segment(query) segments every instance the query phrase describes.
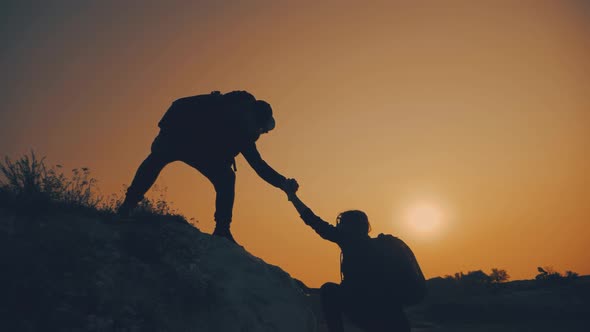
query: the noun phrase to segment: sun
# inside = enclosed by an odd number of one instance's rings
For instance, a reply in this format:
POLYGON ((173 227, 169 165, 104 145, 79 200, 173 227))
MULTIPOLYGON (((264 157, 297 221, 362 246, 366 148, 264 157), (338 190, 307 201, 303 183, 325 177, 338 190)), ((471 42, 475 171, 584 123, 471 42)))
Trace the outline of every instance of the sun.
POLYGON ((407 210, 405 216, 405 221, 411 230, 421 233, 431 233, 435 232, 440 228, 443 218, 441 209, 433 203, 418 203, 410 206, 407 210))

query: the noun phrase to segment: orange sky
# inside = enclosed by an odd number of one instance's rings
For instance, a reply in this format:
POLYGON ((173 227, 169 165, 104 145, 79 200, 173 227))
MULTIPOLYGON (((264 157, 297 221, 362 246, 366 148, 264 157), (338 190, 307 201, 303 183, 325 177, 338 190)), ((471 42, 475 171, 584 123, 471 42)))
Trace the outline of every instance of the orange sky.
MULTIPOLYGON (((514 279, 534 277, 537 266, 552 265, 555 269, 590 274, 590 8, 582 1, 433 1, 316 3, 303 1, 232 1, 207 3, 138 1, 103 1, 92 4, 10 5, 0 14, 2 43, 0 57, 2 110, 0 114, 0 153, 15 157, 33 148, 52 162, 71 167, 90 166, 104 193, 116 192, 129 182, 136 168, 147 154, 161 116, 174 98, 213 91, 247 90, 273 104, 278 129, 262 137, 258 146, 264 158, 279 171, 300 181, 302 198, 320 215, 331 222, 344 209, 366 210, 376 235, 381 232, 397 234, 413 248, 427 277, 477 269, 505 268, 514 279), (441 214, 440 224, 426 232, 409 223, 408 211, 421 204, 441 214)), ((322 240, 301 221, 282 193, 259 179, 240 156, 233 229, 236 239, 253 253, 314 287, 339 278, 338 247, 322 240)), ((205 178, 180 162, 165 169, 158 183, 168 187, 168 196, 183 213, 198 220, 201 230, 212 232, 214 191, 205 178)))

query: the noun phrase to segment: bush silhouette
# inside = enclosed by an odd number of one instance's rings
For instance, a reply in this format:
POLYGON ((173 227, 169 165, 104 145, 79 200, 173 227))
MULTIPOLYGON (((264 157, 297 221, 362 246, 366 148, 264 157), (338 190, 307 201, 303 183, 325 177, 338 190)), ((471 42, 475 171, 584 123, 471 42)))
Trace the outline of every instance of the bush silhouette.
POLYGON ((101 200, 96 191, 97 180, 91 177, 89 168, 73 168, 70 176, 65 174, 61 165, 53 167, 47 167, 44 157, 39 159, 32 150, 30 156, 26 155, 14 161, 7 157, 0 163, 0 171, 4 179, 0 178, 0 189, 8 196, 13 196, 15 200, 34 206, 54 202, 58 202, 64 205, 91 208, 97 208, 101 200))
POLYGON ((489 276, 492 283, 496 283, 496 284, 505 282, 509 280, 510 278, 506 270, 494 268, 492 268, 492 270, 489 276))
POLYGON ((550 266, 545 267, 538 267, 537 269, 539 273, 536 275, 535 279, 540 285, 547 286, 565 284, 567 284, 577 279, 579 275, 575 272, 571 271, 566 271, 564 275, 555 270, 550 266))
MULTIPOLYGON (((53 210, 62 212, 73 209, 82 210, 92 213, 113 216, 117 208, 121 204, 125 188, 120 194, 112 194, 106 197, 101 195, 97 185, 98 181, 92 177, 90 169, 85 167, 72 169, 69 174, 65 172, 63 165, 48 166, 45 161, 45 157, 39 158, 32 150, 29 155, 25 155, 15 160, 5 157, 0 163, 0 207, 12 208, 26 214, 42 214, 53 210)), ((181 221, 187 222, 186 218, 179 213, 166 198, 166 188, 155 187, 153 191, 157 196, 146 198, 140 203, 136 213, 142 217, 157 216, 172 217, 181 221)))

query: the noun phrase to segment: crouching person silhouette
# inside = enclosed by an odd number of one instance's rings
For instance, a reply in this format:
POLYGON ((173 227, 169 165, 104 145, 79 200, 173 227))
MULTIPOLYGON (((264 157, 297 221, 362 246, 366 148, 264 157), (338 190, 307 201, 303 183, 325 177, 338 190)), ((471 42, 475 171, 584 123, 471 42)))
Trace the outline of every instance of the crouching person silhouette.
POLYGON ((315 230, 322 238, 335 243, 341 248, 341 284, 327 283, 320 288, 320 294, 324 316, 330 332, 343 332, 343 314, 354 324, 365 331, 410 332, 410 325, 403 310, 404 306, 415 304, 422 300, 425 294, 425 279, 413 253, 403 241, 390 235, 380 234, 376 239, 369 236, 370 226, 367 216, 364 212, 356 210, 343 212, 338 216, 336 226, 331 225, 314 214, 296 195, 295 190, 286 193, 305 223, 315 230))
POLYGON ((287 179, 272 168, 262 159, 255 143, 261 135, 274 129, 275 125, 271 107, 267 102, 255 99, 253 95, 245 91, 235 91, 224 94, 214 90, 214 93, 183 98, 174 101, 159 123, 160 131, 152 144, 150 154, 139 167, 122 203, 118 210, 120 216, 127 217, 154 183, 163 168, 171 162, 181 161, 196 169, 209 179, 216 191, 216 202, 214 218, 216 225, 213 235, 224 237, 235 243, 230 230, 235 191, 235 158, 240 152, 260 177, 270 184, 283 190, 297 190, 297 182, 293 179, 287 179))

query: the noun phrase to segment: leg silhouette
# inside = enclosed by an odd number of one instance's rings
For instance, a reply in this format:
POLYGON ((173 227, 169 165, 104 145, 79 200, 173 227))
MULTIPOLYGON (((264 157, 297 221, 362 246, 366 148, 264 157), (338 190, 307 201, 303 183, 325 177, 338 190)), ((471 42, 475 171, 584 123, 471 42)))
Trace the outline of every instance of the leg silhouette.
POLYGON ((324 315, 328 328, 329 332, 344 332, 342 315, 343 313, 343 298, 340 285, 331 282, 323 284, 320 290, 321 302, 324 315))
POLYGON ((127 190, 125 200, 119 208, 118 213, 123 216, 128 216, 131 211, 143 198, 146 192, 152 187, 163 168, 168 164, 174 160, 171 159, 162 154, 152 152, 142 163, 139 167, 130 186, 127 190))
POLYGON ((353 289, 329 282, 324 284, 320 289, 321 301, 325 319, 330 332, 343 332, 343 316, 346 316, 352 324, 368 332, 410 332, 410 326, 401 305, 388 301, 384 304, 378 297, 372 296, 362 289, 353 289))
POLYGON ((216 200, 215 205, 216 207, 214 217, 216 225, 213 235, 224 237, 233 242, 236 243, 230 231, 235 194, 235 181, 236 177, 234 172, 231 167, 231 164, 214 164, 200 163, 188 161, 183 161, 199 171, 208 178, 213 185, 216 191, 216 200))

